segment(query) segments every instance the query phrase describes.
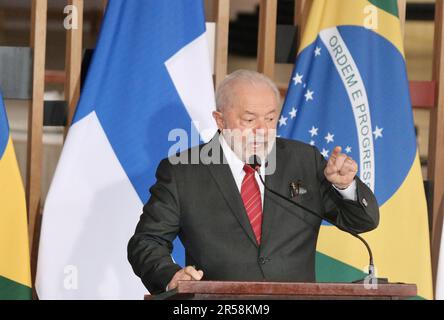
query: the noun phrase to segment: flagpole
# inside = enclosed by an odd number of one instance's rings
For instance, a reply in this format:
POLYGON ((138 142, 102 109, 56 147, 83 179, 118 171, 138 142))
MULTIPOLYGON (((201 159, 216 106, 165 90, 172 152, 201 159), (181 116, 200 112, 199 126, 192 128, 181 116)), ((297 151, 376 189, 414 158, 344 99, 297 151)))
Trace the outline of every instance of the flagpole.
POLYGON ((82 52, 83 28, 83 22, 84 0, 69 0, 67 3, 76 9, 70 13, 76 16, 75 25, 71 25, 67 30, 66 54, 65 61, 66 80, 65 85, 65 99, 68 104, 68 112, 67 121, 65 129, 65 138, 70 125, 80 96, 81 76, 82 52))
POLYGON ((34 251, 36 222, 40 214, 41 198, 42 145, 43 116, 44 100, 46 37, 47 15, 47 0, 33 0, 31 13, 32 17, 31 30, 31 46, 33 49, 33 89, 31 107, 29 111, 28 120, 27 162, 26 195, 28 214, 28 227, 31 255, 31 261, 32 283, 34 283, 36 267, 36 251, 34 251))
POLYGON ((257 59, 257 65, 258 71, 273 79, 274 78, 275 58, 276 36, 277 10, 277 0, 260 0, 259 29, 257 59))
POLYGON ((298 27, 298 33, 297 37, 298 45, 301 41, 302 37, 308 16, 309 12, 312 2, 312 0, 296 0, 295 3, 294 24, 294 25, 298 27))
POLYGON ((216 10, 216 33, 214 73, 214 79, 215 87, 217 87, 227 75, 228 57, 228 37, 229 29, 230 7, 230 0, 218 0, 216 10))
POLYGON ((406 0, 398 0, 398 10, 399 18, 401 25, 401 31, 402 37, 404 40, 405 35, 405 31, 406 13, 406 0))
POLYGON ((441 147, 444 145, 444 54, 443 28, 444 6, 443 0, 437 0, 435 7, 435 30, 434 57, 433 80, 437 83, 436 94, 436 106, 430 112, 429 147, 428 156, 428 180, 433 182, 433 204, 432 235, 431 241, 432 253, 432 261, 434 285, 436 289, 436 279, 443 219, 444 204, 443 200, 444 196, 444 148, 441 147))

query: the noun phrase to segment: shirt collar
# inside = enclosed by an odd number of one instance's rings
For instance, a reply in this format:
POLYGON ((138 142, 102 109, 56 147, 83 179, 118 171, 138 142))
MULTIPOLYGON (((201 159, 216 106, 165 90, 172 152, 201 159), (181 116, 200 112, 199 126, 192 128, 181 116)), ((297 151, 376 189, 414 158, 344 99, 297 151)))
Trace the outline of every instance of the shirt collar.
MULTIPOLYGON (((244 173, 244 167, 245 163, 240 159, 228 144, 225 139, 222 133, 219 136, 220 145, 221 145, 224 155, 233 173, 242 174, 244 173)), ((259 171, 261 176, 264 176, 265 172, 265 167, 261 166, 259 171)))
POLYGON ((221 133, 219 137, 219 140, 225 157, 229 165, 233 172, 240 174, 244 172, 243 168, 244 168, 245 163, 239 158, 228 144, 225 139, 222 133, 221 133))

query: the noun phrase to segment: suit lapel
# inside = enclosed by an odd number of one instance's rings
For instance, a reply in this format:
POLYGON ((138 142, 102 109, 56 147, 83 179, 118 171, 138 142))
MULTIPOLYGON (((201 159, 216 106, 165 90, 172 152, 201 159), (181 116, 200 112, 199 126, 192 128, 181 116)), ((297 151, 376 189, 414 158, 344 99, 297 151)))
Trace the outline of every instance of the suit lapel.
POLYGON ((207 166, 211 174, 219 188, 233 215, 235 216, 239 223, 255 246, 258 246, 255 236, 246 212, 244 206, 243 202, 230 168, 224 156, 218 139, 219 135, 217 134, 210 143, 214 143, 213 147, 219 149, 222 160, 221 164, 212 164, 207 166))
MULTIPOLYGON (((276 213, 275 215, 276 207, 273 201, 281 201, 275 195, 266 190, 264 192, 263 219, 262 226, 262 243, 266 243, 267 240, 273 228, 276 218, 276 213)), ((279 187, 285 179, 284 174, 284 168, 282 165, 283 162, 282 159, 284 155, 284 146, 276 139, 276 169, 274 173, 266 176, 265 178, 265 182, 268 187, 273 190, 279 190, 279 187)))
MULTIPOLYGON (((262 243, 266 244, 276 222, 276 212, 278 208, 285 207, 290 209, 304 221, 305 219, 306 213, 298 209, 293 205, 266 190, 265 189, 263 213, 262 236, 262 243)), ((284 164, 288 157, 285 151, 285 144, 277 138, 276 145, 276 169, 274 173, 266 176, 265 181, 268 187, 273 190, 280 192, 285 196, 290 197, 289 179, 291 178, 295 181, 299 180, 297 176, 295 176, 295 170, 292 171, 292 178, 285 170, 284 164), (287 189, 283 188, 283 184, 287 184, 287 189)), ((310 186, 303 186, 308 189, 308 193, 304 195, 299 195, 291 200, 298 203, 308 201, 312 198, 310 186)), ((298 167, 297 163, 293 163, 293 167, 298 167)))

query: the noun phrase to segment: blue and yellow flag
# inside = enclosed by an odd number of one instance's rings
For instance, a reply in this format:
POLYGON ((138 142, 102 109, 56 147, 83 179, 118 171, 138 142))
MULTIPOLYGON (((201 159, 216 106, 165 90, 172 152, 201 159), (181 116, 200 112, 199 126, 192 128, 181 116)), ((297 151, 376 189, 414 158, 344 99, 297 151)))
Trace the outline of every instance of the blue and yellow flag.
POLYGON ((0 300, 5 299, 31 299, 31 280, 26 207, 24 190, 10 134, 6 113, 1 94, 0 95, 0 300))
MULTIPOLYGON (((418 287, 418 296, 432 299, 432 286, 427 211, 414 128, 397 3, 393 0, 314 0, 312 5, 293 74, 279 123, 279 136, 300 140, 315 146, 327 158, 337 144, 359 164, 358 175, 375 193, 380 209, 380 225, 376 230, 364 235, 373 249, 378 276, 387 278, 392 282, 416 283, 418 287)), ((318 282, 342 281, 348 282, 362 278, 364 269, 368 262, 367 252, 360 242, 326 223, 321 229, 317 250, 316 271, 318 282)))

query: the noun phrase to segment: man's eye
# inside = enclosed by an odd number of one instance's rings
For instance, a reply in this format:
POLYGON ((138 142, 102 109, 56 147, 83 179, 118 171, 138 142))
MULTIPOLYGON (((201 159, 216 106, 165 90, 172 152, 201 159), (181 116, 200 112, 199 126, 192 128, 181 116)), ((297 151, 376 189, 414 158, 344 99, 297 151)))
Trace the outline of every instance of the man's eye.
POLYGON ((275 121, 274 120, 274 118, 267 118, 266 121, 271 122, 275 121))

